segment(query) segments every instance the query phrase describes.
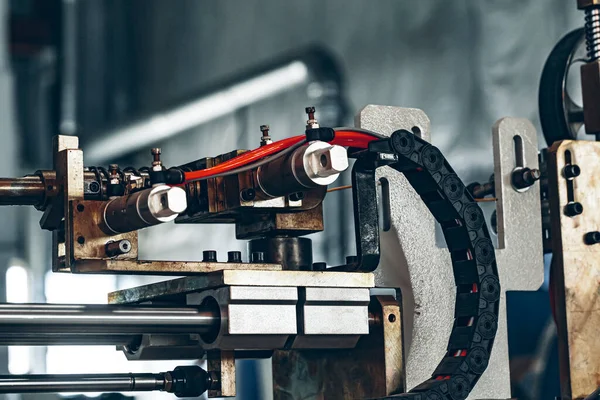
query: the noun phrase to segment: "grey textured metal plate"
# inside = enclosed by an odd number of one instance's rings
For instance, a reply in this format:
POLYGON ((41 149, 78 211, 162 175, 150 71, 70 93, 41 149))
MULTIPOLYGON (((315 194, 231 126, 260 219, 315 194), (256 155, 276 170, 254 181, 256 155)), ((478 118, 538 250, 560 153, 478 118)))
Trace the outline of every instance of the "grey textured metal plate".
MULTIPOLYGON (((449 253, 436 245, 435 220, 403 175, 387 167, 379 169, 377 179, 386 178, 390 184, 392 228, 381 235, 382 256, 380 266, 375 272, 376 286, 401 288, 403 295, 405 342, 407 353, 406 370, 407 390, 430 377, 438 363, 444 356, 454 318, 455 288, 449 253)), ((539 183, 523 193, 514 190, 510 183, 510 174, 515 166, 513 136, 517 133, 523 138, 525 166, 537 169, 537 143, 535 129, 527 121, 507 118, 498 122, 494 129, 496 177, 496 190, 498 194, 498 215, 501 250, 497 250, 498 264, 503 290, 536 290, 542 282, 543 272, 539 183)), ((386 106, 368 105, 357 115, 356 126, 388 135, 399 129, 406 129, 426 140, 430 140, 430 121, 421 110, 386 106)), ((468 398, 510 398, 510 391, 506 319, 506 307, 504 299, 501 303, 498 330, 489 366, 468 398)))

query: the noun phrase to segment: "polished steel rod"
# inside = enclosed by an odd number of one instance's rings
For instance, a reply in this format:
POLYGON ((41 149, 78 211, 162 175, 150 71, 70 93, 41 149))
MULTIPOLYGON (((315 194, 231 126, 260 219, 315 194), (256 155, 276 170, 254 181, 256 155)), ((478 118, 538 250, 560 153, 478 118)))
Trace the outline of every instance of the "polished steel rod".
POLYGON ((101 345, 112 346, 128 346, 137 343, 141 340, 141 335, 111 334, 72 334, 58 333, 52 334, 40 332, 27 334, 19 333, 5 333, 0 333, 0 346, 46 346, 61 345, 65 346, 88 345, 92 345, 97 346, 101 345))
POLYGON ((183 308, 174 308, 132 305, 62 305, 40 304, 1 304, 0 309, 0 338, 9 334, 38 334, 45 335, 49 334, 100 335, 176 334, 199 333, 206 333, 218 325, 219 321, 218 313, 213 310, 189 307, 183 308))
POLYGON ((165 378, 164 374, 89 374, 67 375, 16 375, 0 376, 0 393, 45 393, 68 392, 109 392, 132 391, 145 391, 164 390, 165 386, 165 378))

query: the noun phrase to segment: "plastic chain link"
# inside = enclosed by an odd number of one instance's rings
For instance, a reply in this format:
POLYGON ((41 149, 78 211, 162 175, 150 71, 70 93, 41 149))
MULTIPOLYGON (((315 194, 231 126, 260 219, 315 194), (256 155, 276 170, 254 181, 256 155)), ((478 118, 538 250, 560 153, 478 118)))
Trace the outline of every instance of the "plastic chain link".
POLYGON ((389 396, 383 399, 409 398, 416 400, 466 399, 472 389, 487 367, 497 329, 500 292, 500 286, 494 249, 482 211, 438 149, 434 146, 405 130, 398 130, 387 139, 371 143, 369 147, 371 152, 398 154, 398 161, 389 166, 404 174, 442 228, 451 257, 456 288, 455 318, 446 353, 430 378, 407 393, 389 396))

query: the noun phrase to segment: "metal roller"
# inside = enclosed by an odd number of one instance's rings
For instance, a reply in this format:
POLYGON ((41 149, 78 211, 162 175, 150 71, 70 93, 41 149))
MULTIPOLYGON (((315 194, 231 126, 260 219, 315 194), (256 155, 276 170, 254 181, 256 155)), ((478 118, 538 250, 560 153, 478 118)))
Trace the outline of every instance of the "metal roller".
POLYGON ((197 397, 216 384, 207 372, 198 366, 180 366, 171 371, 162 373, 98 374, 42 375, 16 375, 0 376, 0 393, 47 393, 70 392, 137 392, 162 391, 174 394, 178 397, 197 397))
POLYGON ((37 205, 43 202, 45 195, 45 187, 40 177, 36 176, 27 176, 20 178, 0 178, 0 205, 37 205))
POLYGON ((81 335, 83 340, 86 335, 112 335, 119 342, 130 335, 153 334, 171 334, 206 333, 218 325, 219 321, 218 311, 208 309, 186 308, 159 308, 148 306, 79 305, 14 304, 0 305, 0 343, 4 340, 12 340, 16 334, 25 335, 24 339, 34 342, 37 334, 41 338, 53 339, 53 334, 81 335))
POLYGON ((344 147, 320 141, 315 141, 298 148, 286 157, 282 157, 260 167, 256 173, 260 188, 267 197, 276 197, 283 196, 320 186, 326 186, 334 182, 345 169, 349 167, 347 152, 344 147))
POLYGON ((106 202, 103 208, 103 222, 100 227, 107 234, 112 235, 118 233, 130 232, 147 227, 174 220, 177 216, 187 208, 186 192, 180 187, 172 187, 165 185, 157 185, 157 186, 128 195, 115 198, 106 202))

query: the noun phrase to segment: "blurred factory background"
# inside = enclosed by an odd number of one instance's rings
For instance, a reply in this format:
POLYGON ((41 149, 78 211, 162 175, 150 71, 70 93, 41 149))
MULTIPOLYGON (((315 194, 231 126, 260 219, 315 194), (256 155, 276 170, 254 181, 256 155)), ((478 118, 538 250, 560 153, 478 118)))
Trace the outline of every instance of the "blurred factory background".
MULTIPOLYGON (((270 125, 274 140, 304 132, 304 106, 315 105, 321 125, 352 125, 355 112, 368 103, 422 108, 431 119, 433 142, 442 150, 464 181, 486 180, 492 170, 491 125, 502 116, 527 117, 539 126, 537 110, 538 82, 545 59, 560 36, 583 23, 573 1, 553 0, 468 1, 330 0, 277 1, 273 0, 216 1, 211 0, 0 0, 0 176, 16 176, 51 167, 51 137, 58 133, 79 135, 87 164, 149 165, 149 147, 162 147, 165 164, 174 165, 238 148, 258 147, 261 123, 270 125)), ((0 300, 12 302, 51 302, 104 303, 108 291, 143 283, 141 278, 122 277, 50 275, 50 234, 38 228, 39 212, 25 207, 0 209, 0 278, 0 300)), ((124 357, 110 348, 16 348, 0 349, 0 373, 46 373, 154 371, 162 368, 144 363, 126 363, 124 357)), ((516 392, 525 398, 542 398, 544 368, 551 351, 552 332, 545 295, 508 299, 538 309, 535 322, 509 310, 511 345, 516 392)), ((151 259, 200 259, 202 250, 245 250, 245 243, 235 241, 233 226, 210 227, 166 224, 145 232, 141 238, 142 255, 151 259)), ((326 233, 313 237, 319 260, 337 263, 353 244, 349 233, 351 204, 349 192, 333 192, 326 203, 326 233)), ((264 365, 256 370, 251 363, 239 372, 250 376, 239 399, 265 399, 260 383, 251 383, 264 365)), ((557 387, 557 372, 549 371, 551 389, 557 387)), ((135 398, 171 398, 155 394, 135 398)))

